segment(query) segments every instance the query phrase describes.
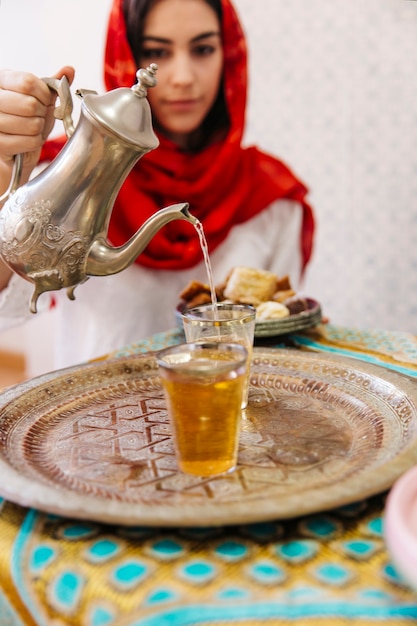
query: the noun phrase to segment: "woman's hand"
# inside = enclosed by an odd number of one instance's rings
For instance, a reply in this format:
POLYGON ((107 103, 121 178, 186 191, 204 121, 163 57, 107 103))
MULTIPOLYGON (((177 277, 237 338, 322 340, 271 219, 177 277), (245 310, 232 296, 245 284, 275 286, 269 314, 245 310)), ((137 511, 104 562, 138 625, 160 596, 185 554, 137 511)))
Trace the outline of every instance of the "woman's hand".
MULTIPOLYGON (((13 167, 14 155, 20 153, 24 154, 21 182, 26 182, 29 178, 31 172, 38 162, 42 146, 52 129, 55 121, 54 111, 57 94, 48 88, 44 81, 29 73, 9 70, 0 70, 0 195, 8 188, 13 167)), ((0 291, 8 284, 12 271, 0 260, 0 291)), ((74 69, 69 66, 65 66, 54 75, 59 79, 66 75, 71 85, 74 77, 74 69)))
MULTIPOLYGON (((44 81, 30 73, 8 70, 0 70, 0 194, 6 190, 10 180, 14 156, 19 153, 24 154, 23 163, 22 182, 26 182, 39 159, 41 148, 52 129, 54 124, 54 110, 57 94, 48 88, 44 81)), ((74 77, 74 69, 69 66, 65 66, 54 75, 59 79, 66 75, 71 85, 74 77)))

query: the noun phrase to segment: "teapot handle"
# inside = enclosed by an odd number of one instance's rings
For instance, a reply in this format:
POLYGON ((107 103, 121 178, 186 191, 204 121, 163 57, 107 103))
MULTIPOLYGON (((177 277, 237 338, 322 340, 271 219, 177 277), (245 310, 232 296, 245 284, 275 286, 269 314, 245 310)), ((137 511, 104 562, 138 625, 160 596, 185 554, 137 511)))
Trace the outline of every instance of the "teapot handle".
MULTIPOLYGON (((63 121, 65 131, 68 138, 70 138, 75 129, 72 118, 73 102, 67 77, 63 76, 61 79, 51 78, 44 78, 42 79, 47 85, 51 89, 55 90, 59 97, 59 105, 55 107, 54 113, 54 117, 63 121)), ((17 154, 14 158, 13 168, 10 182, 8 188, 0 197, 0 204, 9 198, 12 193, 14 193, 19 186, 23 167, 23 154, 17 154)))
POLYGON ((14 156, 14 160, 11 178, 9 185, 5 192, 0 196, 0 205, 10 197, 16 190, 19 187, 21 175, 23 167, 23 154, 18 154, 14 156))
POLYGON ((74 124, 72 118, 73 102, 67 77, 65 75, 60 79, 48 77, 42 79, 47 85, 51 89, 55 90, 59 97, 59 105, 55 107, 54 114, 55 118, 63 121, 64 126, 67 137, 70 138, 74 131, 74 124))

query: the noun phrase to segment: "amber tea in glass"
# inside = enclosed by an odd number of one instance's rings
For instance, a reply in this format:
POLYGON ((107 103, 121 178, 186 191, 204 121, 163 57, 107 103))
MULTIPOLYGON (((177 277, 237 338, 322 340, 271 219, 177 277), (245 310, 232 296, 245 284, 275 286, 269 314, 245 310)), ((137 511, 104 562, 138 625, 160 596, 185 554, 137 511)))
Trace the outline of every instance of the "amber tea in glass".
POLYGON ((160 351, 157 356, 160 375, 173 432, 178 465, 183 472, 201 476, 208 476, 220 474, 233 470, 236 466, 241 416, 242 397, 246 375, 247 350, 241 344, 215 343, 187 343, 160 351))

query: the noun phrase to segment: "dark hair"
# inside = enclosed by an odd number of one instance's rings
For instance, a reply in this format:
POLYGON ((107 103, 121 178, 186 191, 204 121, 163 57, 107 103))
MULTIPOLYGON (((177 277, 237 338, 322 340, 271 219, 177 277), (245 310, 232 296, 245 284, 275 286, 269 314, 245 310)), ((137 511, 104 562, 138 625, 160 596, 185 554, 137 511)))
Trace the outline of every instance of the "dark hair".
MULTIPOLYGON (((134 57, 138 65, 142 57, 143 28, 146 17, 149 12, 157 2, 157 0, 123 0, 123 13, 126 25, 127 38, 134 57)), ((217 131, 223 131, 229 127, 229 117, 224 92, 223 83, 222 81, 217 98, 202 125, 199 144, 196 148, 203 148, 212 138, 217 131)), ((222 23, 222 13, 221 0, 204 0, 215 12, 218 17, 220 24, 222 23)))

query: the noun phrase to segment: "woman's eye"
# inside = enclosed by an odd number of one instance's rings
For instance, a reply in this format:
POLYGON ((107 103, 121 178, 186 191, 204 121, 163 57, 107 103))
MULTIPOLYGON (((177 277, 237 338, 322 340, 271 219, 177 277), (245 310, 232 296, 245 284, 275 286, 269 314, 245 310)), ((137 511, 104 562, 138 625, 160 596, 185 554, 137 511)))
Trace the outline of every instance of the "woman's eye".
POLYGON ((145 48, 142 52, 142 57, 147 60, 157 59, 161 59, 167 56, 168 56, 168 51, 162 48, 145 48))
POLYGON ((201 44, 196 46, 193 48, 193 53, 198 56, 207 56, 212 54, 215 52, 215 48, 213 45, 205 44, 201 44))

